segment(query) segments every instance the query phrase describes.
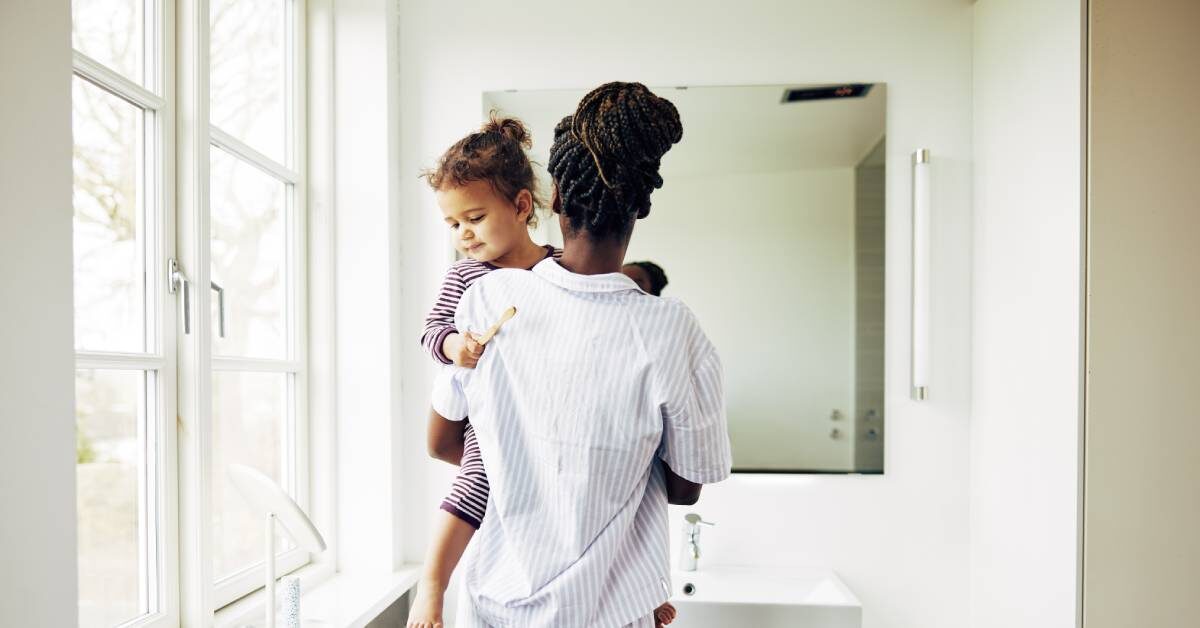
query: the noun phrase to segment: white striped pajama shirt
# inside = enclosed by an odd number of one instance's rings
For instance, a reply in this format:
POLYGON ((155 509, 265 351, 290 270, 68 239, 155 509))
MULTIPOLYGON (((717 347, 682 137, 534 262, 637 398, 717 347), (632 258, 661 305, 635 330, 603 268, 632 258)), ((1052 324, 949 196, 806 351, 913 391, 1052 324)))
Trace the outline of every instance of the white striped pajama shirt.
MULTIPOLYGON (((436 302, 427 316, 421 343, 434 359, 444 364, 451 364, 452 360, 443 352, 442 347, 447 336, 457 332, 454 319, 461 296, 476 280, 499 268, 493 264, 466 258, 455 263, 448 269, 436 302)), ((459 471, 451 487, 450 493, 443 499, 440 507, 478 530, 485 512, 490 489, 483 462, 480 456, 473 428, 469 421, 464 430, 463 452, 459 471)), ((561 249, 545 245, 546 257, 561 258, 561 249)))
POLYGON ((528 271, 497 270, 478 280, 462 297, 456 317, 457 329, 483 332, 511 305, 518 311, 489 345, 475 369, 446 367, 434 386, 433 409, 455 421, 470 414, 491 485, 491 500, 465 561, 464 582, 469 601, 462 627, 593 628, 652 625, 651 612, 669 597, 669 558, 665 477, 659 458, 684 479, 707 484, 727 478, 731 465, 720 360, 692 314, 680 301, 649 296, 624 274, 576 275, 550 258, 528 271))

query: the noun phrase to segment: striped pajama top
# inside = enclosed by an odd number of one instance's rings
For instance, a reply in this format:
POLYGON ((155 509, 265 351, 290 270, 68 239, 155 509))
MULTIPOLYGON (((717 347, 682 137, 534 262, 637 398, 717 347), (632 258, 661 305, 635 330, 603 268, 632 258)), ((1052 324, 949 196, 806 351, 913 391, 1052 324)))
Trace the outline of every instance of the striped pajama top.
POLYGON ((677 300, 648 296, 620 273, 590 276, 572 274, 554 260, 544 260, 530 272, 498 270, 478 280, 462 297, 456 320, 459 329, 485 330, 511 305, 518 311, 489 345, 475 369, 446 367, 434 383, 433 408, 454 421, 470 414, 492 489, 484 520, 470 547, 463 572, 469 611, 463 626, 618 628, 646 619, 670 595, 666 481, 659 458, 684 479, 703 484, 727 478, 731 465, 720 360, 689 309, 677 300))
MULTIPOLYGON (((464 259, 456 262, 448 269, 436 300, 426 318, 421 343, 426 350, 435 360, 447 365, 452 364, 452 360, 444 354, 442 347, 447 336, 458 332, 455 323, 455 314, 460 300, 465 290, 481 277, 500 268, 492 264, 471 259, 464 259)), ((561 258, 562 250, 546 245, 547 257, 561 258)))
MULTIPOLYGON (((452 360, 444 353, 442 347, 447 336, 457 332, 454 319, 459 302, 465 290, 481 277, 499 268, 495 265, 470 259, 465 259, 457 262, 448 269, 436 301, 427 317, 421 343, 434 359, 444 364, 452 364, 452 360)), ((464 445, 460 469, 451 487, 450 493, 442 500, 440 507, 478 530, 484 516, 490 490, 484 465, 480 456, 473 427, 468 423, 464 431, 464 445)), ((546 257, 561 258, 562 250, 546 245, 546 257)))

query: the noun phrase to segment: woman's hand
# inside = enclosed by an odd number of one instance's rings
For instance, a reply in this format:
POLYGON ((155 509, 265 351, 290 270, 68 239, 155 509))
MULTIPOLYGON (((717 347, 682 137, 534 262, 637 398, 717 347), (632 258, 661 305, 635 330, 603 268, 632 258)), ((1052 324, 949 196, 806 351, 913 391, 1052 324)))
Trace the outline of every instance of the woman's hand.
POLYGON ((667 602, 654 611, 655 621, 656 628, 661 628, 673 622, 677 615, 677 611, 674 606, 667 602))
POLYGON ((460 466, 464 448, 466 421, 451 421, 443 417, 431 408, 427 429, 427 449, 430 456, 456 466, 460 466))
POLYGON ((453 363, 461 367, 470 368, 475 368, 484 350, 484 345, 479 344, 477 336, 468 331, 466 334, 453 333, 447 336, 443 343, 443 353, 451 359, 453 363))

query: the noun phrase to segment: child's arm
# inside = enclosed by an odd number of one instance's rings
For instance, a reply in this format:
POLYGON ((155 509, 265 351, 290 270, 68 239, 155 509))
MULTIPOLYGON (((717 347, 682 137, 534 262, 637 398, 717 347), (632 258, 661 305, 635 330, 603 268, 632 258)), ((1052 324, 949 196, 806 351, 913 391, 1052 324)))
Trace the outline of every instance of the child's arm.
POLYGON ((478 346, 469 335, 458 334, 455 324, 455 318, 457 306, 468 285, 459 272, 457 266, 451 266, 447 271, 435 303, 427 315, 421 341, 423 347, 434 359, 444 364, 456 364, 460 366, 473 367, 482 353, 482 347, 478 346))
POLYGON ((427 315, 421 341, 423 347, 434 359, 444 364, 452 364, 452 359, 444 353, 443 348, 448 336, 456 334, 455 317, 457 306, 467 286, 456 266, 451 266, 446 273, 434 304, 427 315))
POLYGON ((455 516, 443 511, 436 526, 423 570, 423 575, 418 587, 417 595, 413 602, 407 624, 408 628, 441 628, 445 593, 450 577, 460 560, 475 530, 470 524, 455 516))

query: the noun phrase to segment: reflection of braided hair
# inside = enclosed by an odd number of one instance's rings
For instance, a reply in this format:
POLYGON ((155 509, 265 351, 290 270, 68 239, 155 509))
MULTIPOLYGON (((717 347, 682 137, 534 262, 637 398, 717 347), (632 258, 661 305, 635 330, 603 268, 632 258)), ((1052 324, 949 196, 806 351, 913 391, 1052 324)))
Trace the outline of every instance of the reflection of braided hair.
POLYGON ((494 110, 478 132, 471 133, 451 146, 439 159, 435 168, 426 170, 421 174, 435 191, 463 186, 473 181, 487 180, 499 195, 512 202, 523 188, 530 191, 533 207, 527 220, 528 226, 537 227, 537 209, 545 205, 539 194, 537 182, 531 163, 526 152, 532 145, 530 134, 522 122, 515 118, 498 116, 494 110))
POLYGON ((651 191, 664 185, 659 170, 661 158, 683 135, 678 112, 671 102, 655 95, 642 84, 614 82, 599 86, 581 100, 574 115, 565 118, 557 125, 547 167, 558 187, 562 213, 567 217, 571 231, 585 230, 593 239, 627 236, 635 219, 649 215, 651 191))
POLYGON ((636 266, 645 271, 650 280, 650 294, 657 296, 661 296, 662 291, 668 284, 668 278, 663 269, 658 265, 653 262, 647 261, 636 261, 625 264, 636 266))

